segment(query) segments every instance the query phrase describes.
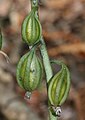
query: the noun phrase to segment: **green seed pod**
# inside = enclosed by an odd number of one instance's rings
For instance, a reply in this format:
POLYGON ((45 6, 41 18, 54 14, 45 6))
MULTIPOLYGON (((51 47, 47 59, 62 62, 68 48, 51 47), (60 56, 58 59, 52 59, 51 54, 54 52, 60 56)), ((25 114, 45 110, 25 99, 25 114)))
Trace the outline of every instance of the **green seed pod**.
POLYGON ((0 50, 2 47, 2 38, 1 29, 0 32, 0 50))
POLYGON ((69 92, 70 86, 70 74, 68 69, 66 65, 65 64, 58 61, 53 61, 53 62, 62 66, 61 70, 51 79, 48 85, 48 94, 49 100, 51 105, 56 106, 54 107, 60 106, 64 103, 67 98, 69 92))
POLYGON ((36 9, 32 9, 32 10, 28 16, 27 16, 23 22, 22 27, 22 37, 25 42, 30 46, 32 46, 36 43, 40 41, 39 40, 41 36, 42 30, 41 29, 41 25, 38 18, 36 9))
POLYGON ((30 53, 25 54, 20 60, 17 67, 17 78, 18 84, 19 84, 21 88, 25 89, 27 91, 31 92, 36 89, 37 89, 40 84, 42 77, 42 65, 40 60, 36 55, 33 49, 29 52, 30 53))

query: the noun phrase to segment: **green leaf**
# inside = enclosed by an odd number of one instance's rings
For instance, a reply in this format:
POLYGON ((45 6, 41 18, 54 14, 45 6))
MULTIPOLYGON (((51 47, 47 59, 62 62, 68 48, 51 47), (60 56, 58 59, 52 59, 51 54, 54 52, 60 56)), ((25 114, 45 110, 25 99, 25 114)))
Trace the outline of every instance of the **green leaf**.
POLYGON ((2 47, 2 38, 1 29, 0 32, 0 50, 2 47))

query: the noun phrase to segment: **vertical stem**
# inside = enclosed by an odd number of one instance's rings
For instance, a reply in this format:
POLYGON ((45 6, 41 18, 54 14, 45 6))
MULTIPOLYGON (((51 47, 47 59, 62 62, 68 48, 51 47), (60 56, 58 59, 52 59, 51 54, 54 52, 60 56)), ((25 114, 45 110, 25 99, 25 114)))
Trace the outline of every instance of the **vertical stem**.
POLYGON ((49 120, 58 120, 57 117, 53 116, 51 112, 49 110, 49 120))
MULTIPOLYGON (((41 53, 43 60, 44 65, 46 74, 46 78, 47 82, 46 80, 47 86, 47 95, 48 93, 48 83, 52 77, 53 75, 52 69, 50 63, 49 57, 47 51, 45 43, 42 37, 41 40, 41 48, 40 46, 41 53)), ((34 9, 38 10, 38 0, 31 0, 31 8, 34 9)), ((58 119, 54 116, 52 114, 49 108, 49 120, 56 120, 58 119)), ((49 99, 48 101, 48 108, 49 106, 49 99)))
POLYGON ((50 62, 49 58, 46 47, 44 40, 41 38, 41 48, 40 46, 41 54, 42 56, 45 69, 47 82, 48 83, 51 78, 53 75, 53 74, 50 62))
MULTIPOLYGON (((40 49, 43 60, 43 62, 46 74, 46 78, 47 88, 47 95, 48 93, 48 83, 51 79, 53 75, 53 74, 50 62, 49 58, 46 47, 45 43, 42 37, 41 39, 41 45, 40 49)), ((57 117, 53 116, 49 108, 49 120, 57 120, 57 117)), ((49 103, 49 99, 48 102, 48 107, 50 107, 49 103)))

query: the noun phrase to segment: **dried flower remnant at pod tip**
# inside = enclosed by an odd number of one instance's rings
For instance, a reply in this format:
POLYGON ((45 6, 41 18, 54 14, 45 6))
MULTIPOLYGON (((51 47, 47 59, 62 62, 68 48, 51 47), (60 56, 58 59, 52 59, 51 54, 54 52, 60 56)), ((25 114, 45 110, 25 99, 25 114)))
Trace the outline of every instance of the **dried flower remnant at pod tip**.
POLYGON ((28 92, 28 90, 25 94, 24 99, 28 100, 29 99, 31 98, 32 92, 28 92))
POLYGON ((48 109, 51 111, 54 116, 60 117, 62 112, 61 107, 60 106, 54 107, 56 106, 51 105, 48 109))

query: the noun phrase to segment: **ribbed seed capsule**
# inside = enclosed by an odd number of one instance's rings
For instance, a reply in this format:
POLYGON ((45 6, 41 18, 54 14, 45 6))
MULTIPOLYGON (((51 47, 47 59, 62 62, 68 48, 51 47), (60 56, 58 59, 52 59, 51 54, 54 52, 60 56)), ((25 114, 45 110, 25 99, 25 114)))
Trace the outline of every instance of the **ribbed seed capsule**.
POLYGON ((53 61, 53 62, 62 66, 61 70, 51 79, 49 84, 48 85, 48 94, 49 100, 51 105, 56 106, 54 107, 60 106, 64 103, 67 98, 69 92, 70 86, 70 74, 68 69, 65 64, 58 61, 53 61))
POLYGON ((17 79, 18 83, 20 86, 21 87, 27 91, 31 92, 36 89, 38 88, 42 78, 42 65, 40 60, 36 55, 34 51, 35 50, 31 50, 31 51, 23 56, 20 60, 17 67, 17 79))
POLYGON ((22 27, 22 37, 25 42, 30 46, 34 46, 33 45, 38 42, 41 36, 41 30, 42 32, 41 27, 41 25, 38 18, 36 9, 32 9, 32 10, 28 16, 27 16, 23 22, 22 27))

